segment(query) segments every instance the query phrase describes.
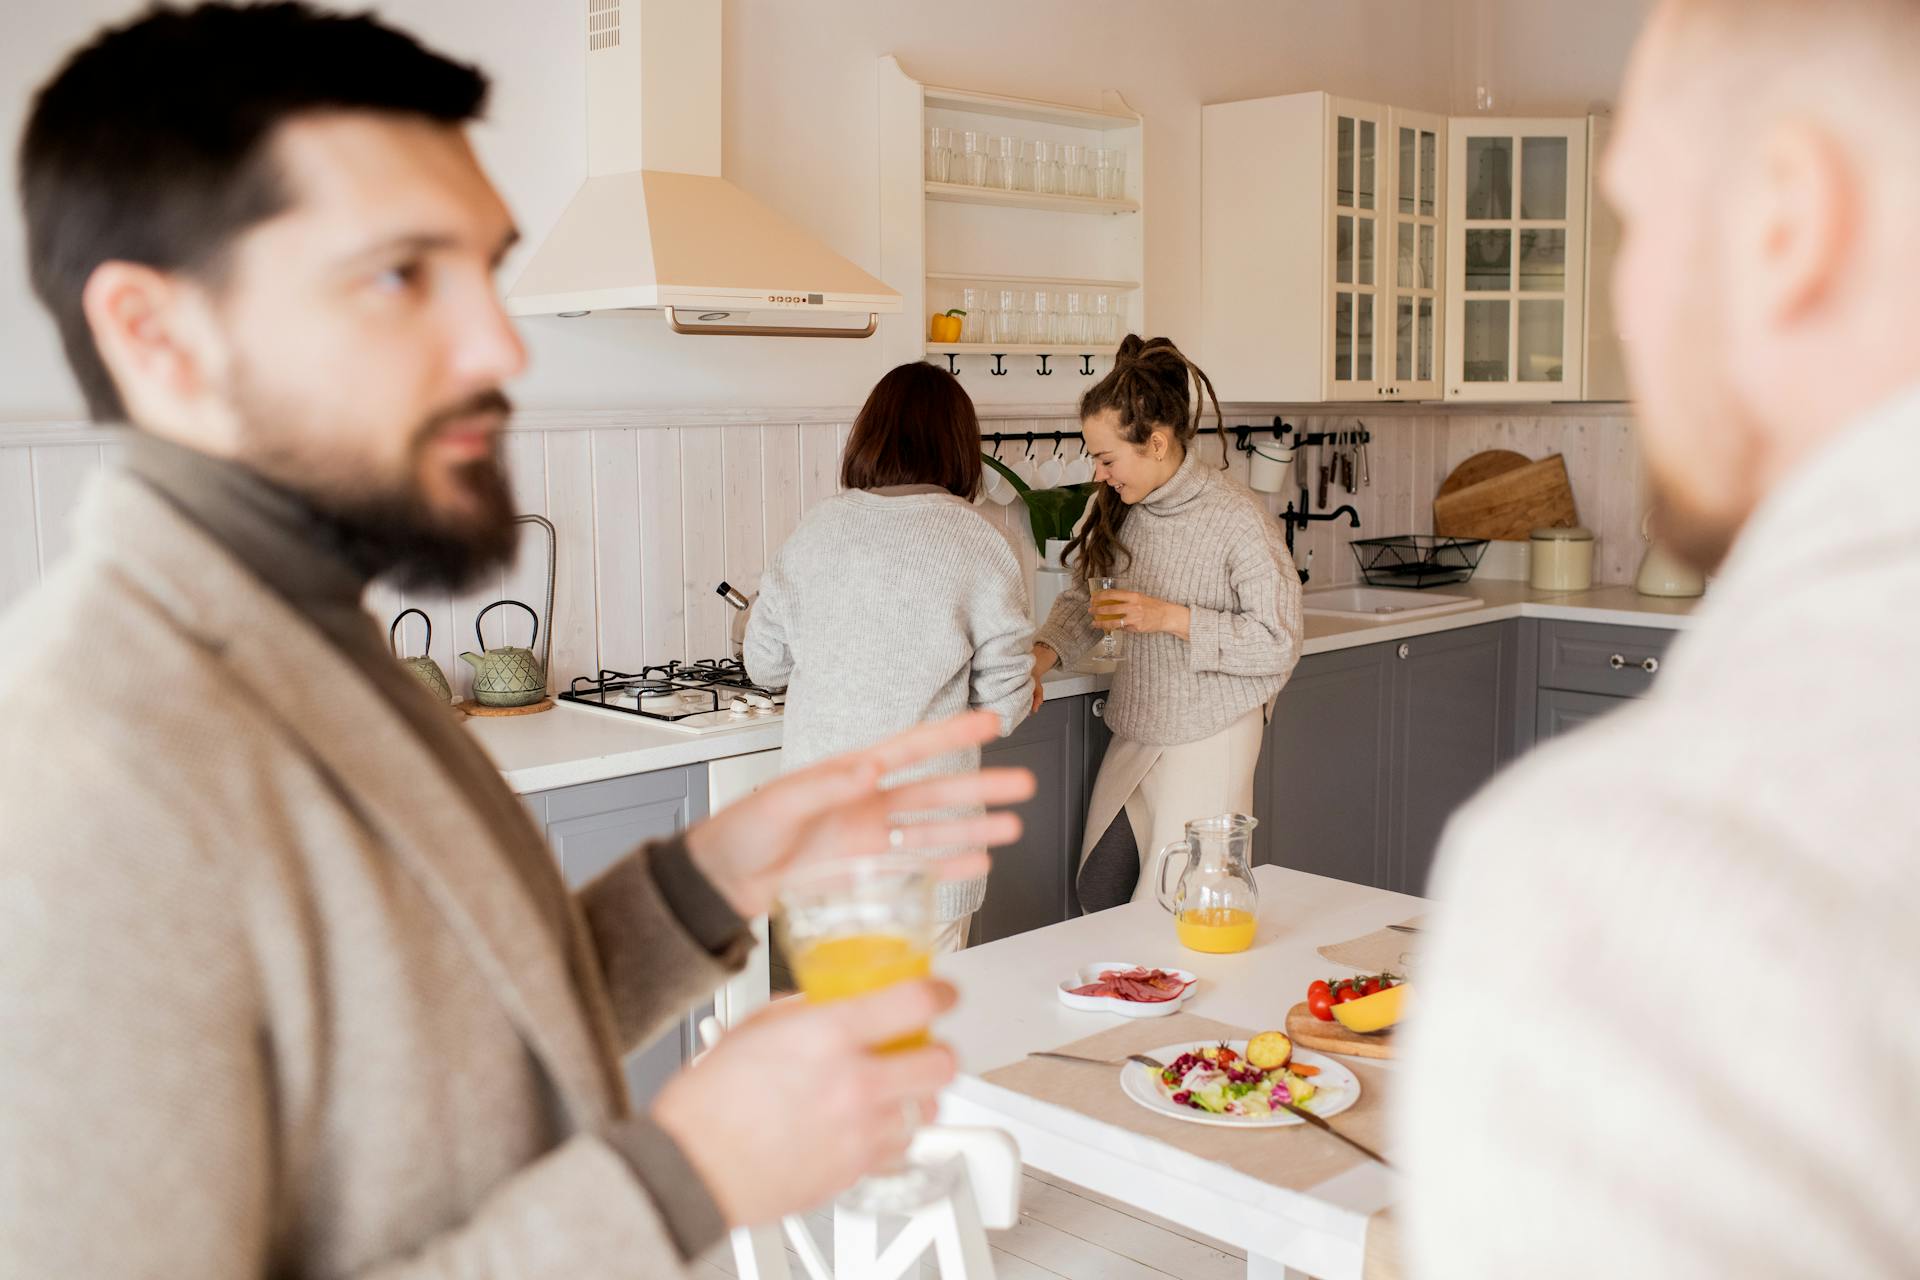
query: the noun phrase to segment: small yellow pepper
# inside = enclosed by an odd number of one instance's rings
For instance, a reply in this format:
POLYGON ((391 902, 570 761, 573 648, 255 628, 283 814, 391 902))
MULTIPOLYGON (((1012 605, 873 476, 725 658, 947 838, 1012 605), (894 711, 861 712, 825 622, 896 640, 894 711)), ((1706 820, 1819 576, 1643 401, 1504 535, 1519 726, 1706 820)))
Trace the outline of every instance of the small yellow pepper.
POLYGON ((946 312, 931 317, 929 327, 929 341, 938 344, 953 344, 959 341, 962 328, 962 318, 966 314, 963 310, 951 309, 946 312))

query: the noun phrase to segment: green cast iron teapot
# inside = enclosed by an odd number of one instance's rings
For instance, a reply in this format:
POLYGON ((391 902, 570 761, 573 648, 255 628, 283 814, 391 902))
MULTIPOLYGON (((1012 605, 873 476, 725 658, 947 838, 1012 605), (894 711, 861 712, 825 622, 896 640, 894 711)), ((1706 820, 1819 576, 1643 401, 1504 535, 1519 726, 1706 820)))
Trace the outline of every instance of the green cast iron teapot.
POLYGON ((532 647, 538 640, 539 616, 530 606, 515 600, 502 600, 486 606, 476 618, 476 634, 481 646, 481 653, 466 652, 458 656, 473 668, 473 697, 481 706, 514 707, 531 705, 546 697, 546 674, 532 647), (533 636, 526 648, 503 646, 488 651, 479 626, 487 613, 502 605, 513 605, 527 611, 533 620, 533 636))
POLYGON ((408 671, 442 703, 451 703, 452 693, 445 675, 434 660, 425 654, 431 650, 431 618, 418 608, 407 608, 395 617, 390 627, 390 650, 404 668, 408 671), (409 614, 418 614, 426 625, 425 651, 421 657, 400 658, 397 643, 397 630, 409 614))

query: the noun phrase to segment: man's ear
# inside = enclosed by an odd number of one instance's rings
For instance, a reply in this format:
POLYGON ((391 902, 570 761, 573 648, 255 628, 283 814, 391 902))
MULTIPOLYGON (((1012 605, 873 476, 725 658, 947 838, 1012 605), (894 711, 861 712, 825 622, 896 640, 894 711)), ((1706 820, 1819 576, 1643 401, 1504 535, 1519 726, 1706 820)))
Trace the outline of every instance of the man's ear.
POLYGON ((215 372, 208 367, 213 358, 201 289, 178 276, 138 263, 110 259, 94 268, 82 291, 82 307, 100 356, 117 387, 130 418, 143 421, 148 418, 173 419, 202 396, 215 372))
POLYGON ((1823 302, 1844 271, 1848 247, 1856 243, 1862 211, 1858 181, 1844 150, 1828 131, 1806 123, 1786 123, 1772 131, 1754 157, 1759 169, 1746 184, 1748 210, 1732 216, 1737 242, 1732 269, 1750 275, 1749 298, 1766 322, 1790 322, 1823 302))

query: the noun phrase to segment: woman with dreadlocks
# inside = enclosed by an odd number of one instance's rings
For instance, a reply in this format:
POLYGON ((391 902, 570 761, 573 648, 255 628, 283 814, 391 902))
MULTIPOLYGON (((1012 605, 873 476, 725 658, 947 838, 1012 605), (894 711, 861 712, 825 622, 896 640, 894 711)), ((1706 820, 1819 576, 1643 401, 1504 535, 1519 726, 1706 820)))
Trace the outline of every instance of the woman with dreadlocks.
POLYGON ((1276 521, 1254 494, 1225 473, 1226 437, 1216 466, 1195 449, 1203 393, 1220 419, 1211 381, 1166 338, 1125 337, 1112 370, 1083 396, 1079 408, 1084 440, 1102 484, 1066 553, 1074 584, 1059 596, 1034 643, 1035 683, 1055 663, 1072 665, 1091 651, 1105 630, 1118 629, 1127 636, 1108 699, 1107 722, 1114 736, 1098 775, 1089 810, 1077 886, 1083 910, 1099 910, 1152 894, 1141 873, 1144 859, 1182 835, 1191 819, 1251 811, 1253 779, 1267 713, 1298 659, 1301 645, 1300 582, 1276 521), (1089 579, 1120 578, 1125 589, 1090 600, 1089 579))

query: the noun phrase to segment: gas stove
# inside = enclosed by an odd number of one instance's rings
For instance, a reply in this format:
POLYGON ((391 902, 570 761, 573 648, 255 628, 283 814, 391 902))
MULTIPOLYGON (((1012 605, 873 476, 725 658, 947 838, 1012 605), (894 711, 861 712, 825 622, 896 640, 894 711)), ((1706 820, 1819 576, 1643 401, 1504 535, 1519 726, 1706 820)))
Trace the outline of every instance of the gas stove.
POLYGON ((781 720, 787 691, 754 684, 738 660, 708 660, 647 666, 635 674, 602 669, 596 677, 578 677, 558 696, 561 701, 602 712, 629 716, 680 732, 698 734, 745 728, 781 720))

